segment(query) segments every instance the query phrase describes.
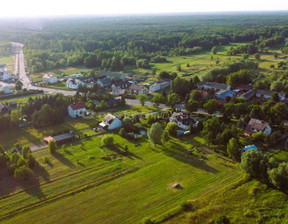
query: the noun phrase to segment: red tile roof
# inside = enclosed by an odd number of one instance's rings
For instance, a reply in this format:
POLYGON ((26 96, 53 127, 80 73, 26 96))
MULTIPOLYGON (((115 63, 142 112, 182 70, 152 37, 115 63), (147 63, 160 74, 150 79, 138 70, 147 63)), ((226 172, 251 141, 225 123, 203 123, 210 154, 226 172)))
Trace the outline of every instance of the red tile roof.
POLYGON ((86 108, 84 103, 80 102, 79 103, 75 103, 70 105, 73 110, 77 110, 81 109, 86 108))

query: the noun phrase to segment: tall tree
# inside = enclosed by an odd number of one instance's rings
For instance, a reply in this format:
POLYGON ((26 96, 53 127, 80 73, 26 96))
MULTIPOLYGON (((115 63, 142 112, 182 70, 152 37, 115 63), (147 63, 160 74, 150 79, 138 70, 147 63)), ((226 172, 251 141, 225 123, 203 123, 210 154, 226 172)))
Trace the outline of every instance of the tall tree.
POLYGON ((153 124, 152 125, 150 129, 148 129, 148 133, 147 134, 150 141, 155 147, 157 145, 155 144, 160 144, 161 142, 162 135, 163 133, 163 129, 160 123, 157 122, 153 124))
POLYGON ((237 139, 235 138, 231 138, 228 143, 227 146, 227 150, 228 156, 234 160, 238 160, 239 159, 241 154, 239 149, 239 145, 237 139))
POLYGON ((143 94, 139 94, 138 93, 137 98, 141 104, 143 106, 144 106, 146 101, 149 99, 147 95, 143 94))

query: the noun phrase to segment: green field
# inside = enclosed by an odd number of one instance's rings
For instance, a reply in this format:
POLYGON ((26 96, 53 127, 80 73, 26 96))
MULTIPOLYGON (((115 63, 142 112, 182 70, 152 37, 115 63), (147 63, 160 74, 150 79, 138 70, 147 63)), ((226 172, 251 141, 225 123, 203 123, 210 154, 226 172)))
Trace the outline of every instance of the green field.
POLYGON ((43 142, 43 138, 51 135, 55 132, 59 132, 67 130, 71 131, 75 131, 76 134, 86 134, 90 135, 95 134, 92 129, 97 123, 97 121, 93 119, 77 119, 73 120, 69 118, 65 123, 51 126, 43 128, 36 129, 32 127, 22 128, 10 129, 0 134, 0 143, 3 147, 7 149, 12 147, 17 141, 23 145, 30 145, 28 144, 43 142))
POLYGON ((0 56, 0 64, 6 64, 8 66, 8 70, 10 73, 14 73, 14 65, 13 56, 11 55, 9 56, 0 56))
POLYGON ((10 189, 9 196, 0 200, 1 204, 0 218, 3 223, 119 223, 140 223, 144 217, 159 217, 168 210, 191 198, 196 198, 218 189, 241 178, 241 172, 236 164, 220 156, 201 145, 202 140, 199 136, 191 137, 189 141, 173 139, 164 146, 153 147, 149 145, 148 141, 143 139, 138 142, 130 142, 115 135, 116 146, 109 148, 100 148, 100 138, 96 137, 82 141, 60 150, 56 156, 51 156, 45 149, 33 153, 39 164, 33 171, 34 175, 34 186, 28 189, 24 186, 14 185, 12 180, 8 178, 4 183, 14 186, 14 188, 8 188, 2 185, 4 189, 10 189), (192 148, 191 142, 197 145, 199 152, 188 155, 187 150, 192 148), (100 158, 104 156, 109 156, 112 151, 117 157, 109 162, 100 158), (172 188, 172 183, 180 183, 183 189, 177 190, 172 188), (123 152, 124 144, 128 146, 129 152, 123 152), (49 164, 44 163, 44 156, 49 158, 49 164))
POLYGON ((162 223, 168 224, 189 223, 213 223, 219 216, 224 215, 230 219, 230 223, 237 223, 241 224, 252 223, 288 223, 288 216, 287 195, 277 190, 269 188, 268 186, 255 180, 247 182, 241 180, 238 184, 233 184, 211 194, 192 201, 192 207, 186 211, 179 212, 179 213, 167 221, 162 223))
POLYGON ((82 72, 83 73, 88 71, 91 70, 86 68, 86 67, 66 67, 68 68, 56 69, 50 71, 38 73, 30 74, 30 76, 34 82, 40 82, 44 79, 41 78, 46 74, 44 73, 50 72, 56 76, 57 77, 63 76, 64 75, 68 75, 77 74, 82 72))

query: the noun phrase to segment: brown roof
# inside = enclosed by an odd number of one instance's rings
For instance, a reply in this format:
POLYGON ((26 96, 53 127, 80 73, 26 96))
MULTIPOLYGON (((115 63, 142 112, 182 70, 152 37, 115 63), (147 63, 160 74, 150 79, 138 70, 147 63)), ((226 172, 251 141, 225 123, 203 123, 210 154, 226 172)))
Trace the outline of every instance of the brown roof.
POLYGON ((259 131, 263 132, 265 129, 269 124, 266 122, 258 119, 252 118, 251 118, 246 128, 245 127, 245 132, 249 134, 251 134, 251 129, 255 129, 259 131))
POLYGON ((131 91, 132 90, 140 91, 144 86, 142 85, 132 84, 130 87, 131 91))
POLYGON ((252 90, 253 88, 253 86, 251 85, 244 84, 240 84, 235 88, 238 89, 241 91, 245 90, 246 91, 252 90))
POLYGON ((73 110, 77 110, 81 109, 86 108, 84 103, 80 102, 76 103, 70 105, 73 110))

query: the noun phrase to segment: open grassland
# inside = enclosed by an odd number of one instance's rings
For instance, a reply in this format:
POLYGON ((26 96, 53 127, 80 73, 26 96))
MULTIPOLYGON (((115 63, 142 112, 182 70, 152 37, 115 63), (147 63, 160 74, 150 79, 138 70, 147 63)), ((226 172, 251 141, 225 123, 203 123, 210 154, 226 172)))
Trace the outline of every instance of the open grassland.
MULTIPOLYGON (((152 147, 147 140, 143 139, 136 142, 128 141, 114 134, 116 144, 109 148, 101 147, 100 138, 94 137, 58 150, 57 155, 51 156, 46 149, 33 153, 39 165, 33 171, 34 177, 34 186, 26 190, 20 183, 15 189, 11 188, 10 196, 0 199, 1 205, 0 217, 3 223, 115 223, 140 223, 144 217, 157 217, 188 199, 195 198, 216 190, 230 183, 238 180, 242 176, 237 164, 223 158, 201 145, 203 139, 197 135, 189 139, 180 141, 174 138, 163 146, 152 147), (191 142, 196 142, 198 146, 198 151, 188 155, 187 150, 194 148, 191 142), (172 189, 172 183, 180 183, 183 189, 172 189), (116 157, 110 161, 104 160, 100 157, 111 157, 113 152, 116 157), (123 149, 126 144, 129 148, 128 153, 123 149), (49 163, 43 163, 45 157, 49 158, 49 163)), ((0 184, 10 182, 2 180, 0 184)))
POLYGON ((36 129, 32 127, 10 129, 6 131, 1 133, 0 138, 0 143, 3 147, 7 149, 13 146, 17 141, 23 145, 28 145, 34 143, 43 142, 43 138, 60 132, 67 131, 65 130, 73 131, 77 134, 85 134, 90 135, 94 134, 92 128, 97 124, 96 120, 92 119, 77 119, 73 120, 69 118, 65 123, 51 126, 43 128, 36 129))
POLYGON ((252 223, 288 223, 288 215, 287 195, 277 190, 272 189, 261 183, 255 180, 253 180, 248 182, 240 181, 213 193, 203 197, 201 197, 191 202, 191 207, 186 210, 182 211, 167 221, 162 223, 168 224, 189 223, 211 223, 219 217, 219 216, 224 215, 230 219, 230 223, 237 223, 241 224, 252 223))
MULTIPOLYGON (((60 77, 64 75, 69 75, 81 73, 89 71, 90 69, 85 68, 87 67, 67 67, 65 68, 59 69, 55 69, 47 72, 51 72, 53 74, 58 77, 60 77)), ((30 75, 30 76, 34 82, 38 82, 42 81, 42 77, 44 76, 46 72, 42 72, 43 73, 35 73, 30 75)))
POLYGON ((0 65, 2 64, 6 64, 8 66, 8 70, 10 73, 14 73, 14 64, 13 57, 12 55, 6 56, 1 56, 0 54, 0 65))

